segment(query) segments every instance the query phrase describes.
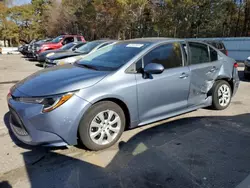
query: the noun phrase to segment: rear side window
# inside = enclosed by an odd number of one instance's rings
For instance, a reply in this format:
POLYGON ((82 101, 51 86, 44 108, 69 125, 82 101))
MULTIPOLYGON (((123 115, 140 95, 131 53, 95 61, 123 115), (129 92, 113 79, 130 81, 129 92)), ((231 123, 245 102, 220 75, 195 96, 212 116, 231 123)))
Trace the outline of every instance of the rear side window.
POLYGON ((98 49, 99 49, 112 43, 113 42, 108 42, 106 43, 105 43, 99 46, 98 49))
POLYGON ((73 51, 84 45, 84 43, 78 43, 80 44, 76 44, 72 49, 73 51))
POLYGON ((64 44, 68 44, 69 43, 74 42, 74 37, 68 37, 64 39, 64 44))
POLYGON ((218 55, 217 51, 210 47, 209 46, 210 52, 210 60, 213 61, 217 61, 218 59, 218 55))
POLYGON ((191 53, 190 62, 191 60, 190 64, 198 64, 205 63, 209 62, 209 59, 208 46, 204 44, 200 43, 190 42, 189 45, 190 51, 191 53))
POLYGON ((170 43, 172 44, 168 44, 160 46, 154 49, 144 56, 144 68, 147 64, 152 63, 156 63, 161 64, 163 65, 165 69, 173 68, 182 66, 182 57, 181 48, 179 43, 170 43))

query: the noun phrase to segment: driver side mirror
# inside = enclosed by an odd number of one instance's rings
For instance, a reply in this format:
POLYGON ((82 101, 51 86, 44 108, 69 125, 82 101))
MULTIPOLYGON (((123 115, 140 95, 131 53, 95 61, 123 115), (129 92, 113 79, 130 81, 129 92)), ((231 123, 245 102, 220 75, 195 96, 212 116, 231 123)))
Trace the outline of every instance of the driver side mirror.
POLYGON ((156 63, 150 63, 146 65, 144 69, 144 73, 151 74, 161 74, 164 70, 164 69, 163 65, 156 63))

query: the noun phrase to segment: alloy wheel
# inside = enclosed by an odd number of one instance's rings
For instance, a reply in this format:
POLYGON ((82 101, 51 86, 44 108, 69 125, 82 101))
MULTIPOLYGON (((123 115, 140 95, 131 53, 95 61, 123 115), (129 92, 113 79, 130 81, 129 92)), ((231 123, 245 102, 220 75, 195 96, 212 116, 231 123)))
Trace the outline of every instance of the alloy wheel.
POLYGON ((89 131, 89 135, 92 141, 97 144, 100 145, 104 145, 108 144, 114 140, 116 138, 120 131, 121 127, 121 119, 117 113, 111 110, 106 110, 99 113, 95 116, 91 122, 89 131))

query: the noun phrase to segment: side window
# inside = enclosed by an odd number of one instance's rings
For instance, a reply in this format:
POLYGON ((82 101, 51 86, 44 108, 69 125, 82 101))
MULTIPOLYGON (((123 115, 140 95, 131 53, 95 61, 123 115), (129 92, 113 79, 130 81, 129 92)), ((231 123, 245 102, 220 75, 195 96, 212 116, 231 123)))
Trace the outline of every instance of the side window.
POLYGON ((80 43, 74 46, 76 47, 73 48, 77 49, 86 44, 84 43, 80 43))
POLYGON ((142 67, 142 59, 140 59, 140 60, 136 62, 135 67, 137 73, 141 73, 143 68, 142 67))
POLYGON ((68 44, 69 43, 74 42, 74 37, 68 37, 64 39, 64 44, 68 44))
POLYGON ((81 37, 77 37, 77 41, 82 41, 81 37))
POLYGON ((189 42, 189 46, 191 54, 190 60, 191 62, 189 63, 194 64, 198 64, 205 63, 209 62, 209 58, 208 47, 207 45, 201 43, 189 42))
POLYGON ((210 57, 211 61, 217 61, 218 59, 218 55, 217 51, 210 47, 209 46, 210 52, 210 57))
POLYGON ((98 49, 99 49, 112 43, 110 42, 106 43, 105 43, 98 47, 98 49))
POLYGON ((163 45, 154 49, 144 56, 144 68, 147 64, 152 63, 156 63, 161 64, 163 65, 165 69, 173 68, 182 66, 182 57, 181 48, 179 43, 173 43, 169 44, 163 45))

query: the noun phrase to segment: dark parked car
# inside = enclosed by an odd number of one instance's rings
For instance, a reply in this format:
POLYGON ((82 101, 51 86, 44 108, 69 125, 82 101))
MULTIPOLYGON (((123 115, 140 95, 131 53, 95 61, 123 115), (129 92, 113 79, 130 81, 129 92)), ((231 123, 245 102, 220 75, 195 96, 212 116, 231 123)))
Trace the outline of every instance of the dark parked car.
POLYGON ((45 62, 46 57, 47 57, 51 56, 55 54, 68 52, 77 50, 79 48, 85 44, 87 43, 84 42, 71 42, 73 43, 69 43, 65 45, 58 49, 54 50, 49 50, 42 52, 39 54, 38 55, 37 60, 42 63, 45 62))
POLYGON ((117 42, 88 55, 75 63, 51 68, 40 71, 19 82, 11 88, 7 98, 10 111, 10 126, 17 138, 30 145, 52 145, 57 146, 77 144, 78 140, 91 150, 100 150, 111 146, 119 139, 125 129, 133 128, 192 111, 204 107, 211 106, 217 110, 222 110, 228 107, 239 86, 239 80, 236 62, 212 46, 202 42, 160 38, 144 38, 117 42))
POLYGON ((244 76, 245 78, 249 79, 250 77, 250 56, 246 59, 245 63, 244 76))
POLYGON ((56 54, 53 55, 46 58, 46 62, 45 67, 48 66, 52 66, 66 64, 73 63, 77 60, 81 58, 90 53, 92 53, 99 49, 103 47, 111 44, 117 42, 114 40, 94 40, 96 41, 89 42, 84 45, 73 52, 60 53, 56 54))
POLYGON ((43 44, 51 41, 53 39, 49 38, 45 38, 47 39, 44 39, 36 41, 29 45, 28 50, 27 56, 28 58, 32 58, 36 59, 37 55, 36 57, 36 47, 40 45, 44 45, 43 44))
POLYGON ((31 50, 31 45, 37 41, 36 39, 32 39, 34 40, 30 41, 30 43, 22 45, 22 46, 18 48, 19 52, 24 55, 27 56, 29 52, 30 48, 31 50))

